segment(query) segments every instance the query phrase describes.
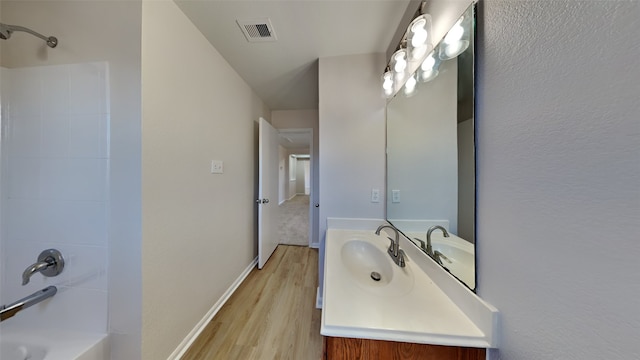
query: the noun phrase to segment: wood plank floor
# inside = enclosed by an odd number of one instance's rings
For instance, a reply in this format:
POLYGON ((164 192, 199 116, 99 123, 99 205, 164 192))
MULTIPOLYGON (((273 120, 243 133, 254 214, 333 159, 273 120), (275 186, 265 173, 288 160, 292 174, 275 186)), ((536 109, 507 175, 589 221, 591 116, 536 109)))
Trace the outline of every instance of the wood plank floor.
POLYGON ((307 247, 280 245, 262 270, 254 269, 207 326, 181 360, 223 359, 227 360, 240 359, 278 359, 314 360, 322 358, 322 337, 320 333, 321 310, 315 308, 318 267, 318 251, 307 247))

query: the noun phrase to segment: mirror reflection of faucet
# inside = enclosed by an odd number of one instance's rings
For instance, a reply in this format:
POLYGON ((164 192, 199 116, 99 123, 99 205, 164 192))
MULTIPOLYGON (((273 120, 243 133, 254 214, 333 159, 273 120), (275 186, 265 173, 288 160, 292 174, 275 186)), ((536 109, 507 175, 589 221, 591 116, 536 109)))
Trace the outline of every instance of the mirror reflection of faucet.
POLYGON ((55 249, 47 249, 40 253, 37 259, 37 262, 27 267, 22 274, 22 284, 23 286, 29 283, 31 277, 38 272, 47 277, 53 277, 58 275, 64 270, 64 260, 61 253, 55 249))
POLYGON ((380 231, 384 228, 392 229, 395 233, 395 240, 390 238, 391 243, 388 250, 388 254, 390 255, 393 260, 395 264, 401 267, 405 267, 405 256, 404 251, 399 248, 399 233, 397 229, 392 226, 387 224, 384 224, 379 226, 375 232, 376 235, 380 235, 380 231))
POLYGON ((436 225, 429 228, 426 235, 427 243, 427 253, 432 256, 434 256, 432 244, 431 240, 431 236, 432 232, 436 230, 440 230, 444 233, 444 237, 450 237, 449 234, 445 228, 439 225, 436 225))

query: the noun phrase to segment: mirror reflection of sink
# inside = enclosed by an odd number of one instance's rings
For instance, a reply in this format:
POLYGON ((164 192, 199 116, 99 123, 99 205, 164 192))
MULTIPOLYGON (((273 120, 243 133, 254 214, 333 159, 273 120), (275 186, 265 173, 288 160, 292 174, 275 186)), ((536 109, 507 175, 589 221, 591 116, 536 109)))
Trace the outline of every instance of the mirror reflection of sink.
POLYGON ((441 258, 442 264, 447 270, 457 277, 471 288, 475 287, 475 256, 472 247, 466 247, 449 241, 445 238, 432 242, 433 252, 438 251, 447 258, 441 258))
POLYGON ((344 243, 341 250, 341 260, 348 273, 360 288, 373 293, 384 296, 398 296, 406 294, 412 289, 414 281, 413 275, 408 267, 401 268, 395 264, 387 253, 384 247, 365 240, 357 239, 353 239, 344 243), (377 281, 372 278, 372 272, 380 273, 380 279, 377 281))

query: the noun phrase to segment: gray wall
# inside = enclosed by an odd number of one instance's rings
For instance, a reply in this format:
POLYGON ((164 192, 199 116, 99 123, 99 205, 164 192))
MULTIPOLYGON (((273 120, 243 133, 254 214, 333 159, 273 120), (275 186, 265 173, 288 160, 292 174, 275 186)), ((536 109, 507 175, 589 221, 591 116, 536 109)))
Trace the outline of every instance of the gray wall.
POLYGON ((639 32, 640 1, 507 1, 487 0, 480 2, 478 48, 477 107, 478 170, 478 238, 478 293, 501 311, 502 339, 500 349, 492 354, 494 359, 640 359, 638 297, 640 293, 638 262, 640 258, 640 103, 639 32))
POLYGON ((385 136, 385 99, 381 96, 380 83, 380 75, 385 65, 384 54, 363 54, 323 58, 319 59, 319 109, 320 209, 319 231, 321 242, 320 246, 319 269, 320 286, 322 289, 324 258, 324 241, 327 217, 384 218, 385 156, 384 152, 385 136), (380 203, 370 203, 371 188, 380 189, 380 203))

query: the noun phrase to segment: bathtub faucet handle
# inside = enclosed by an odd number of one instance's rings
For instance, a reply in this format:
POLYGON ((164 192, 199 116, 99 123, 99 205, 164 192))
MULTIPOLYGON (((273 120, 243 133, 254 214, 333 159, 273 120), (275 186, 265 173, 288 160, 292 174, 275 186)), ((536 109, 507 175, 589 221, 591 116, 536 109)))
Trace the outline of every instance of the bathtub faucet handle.
POLYGON ((36 262, 25 269, 22 275, 22 284, 23 286, 29 283, 31 276, 38 272, 45 276, 50 277, 56 276, 61 273, 64 268, 64 260, 61 253, 55 249, 47 249, 40 253, 36 262))

